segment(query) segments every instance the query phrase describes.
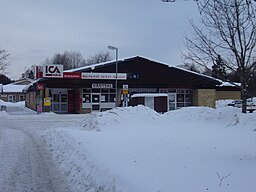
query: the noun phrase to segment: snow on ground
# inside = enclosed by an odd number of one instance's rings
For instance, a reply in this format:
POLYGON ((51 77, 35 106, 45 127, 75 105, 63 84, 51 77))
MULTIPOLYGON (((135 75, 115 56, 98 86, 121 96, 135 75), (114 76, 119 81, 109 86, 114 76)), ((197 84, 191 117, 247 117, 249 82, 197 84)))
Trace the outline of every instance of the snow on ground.
MULTIPOLYGON (((256 113, 241 114, 241 109, 225 106, 229 101, 220 101, 217 109, 202 107, 189 107, 163 114, 159 114, 149 108, 142 106, 122 108, 117 108, 106 112, 83 115, 58 115, 52 114, 32 115, 31 118, 46 122, 52 126, 42 129, 38 129, 39 133, 51 152, 53 158, 57 163, 59 168, 73 187, 74 191, 92 191, 154 192, 209 191, 217 192, 228 191, 232 192, 251 191, 256 191, 256 154, 255 150, 256 142, 256 113)), ((7 118, 8 114, 0 113, 0 118, 7 118)), ((29 119, 29 115, 23 117, 29 119)))

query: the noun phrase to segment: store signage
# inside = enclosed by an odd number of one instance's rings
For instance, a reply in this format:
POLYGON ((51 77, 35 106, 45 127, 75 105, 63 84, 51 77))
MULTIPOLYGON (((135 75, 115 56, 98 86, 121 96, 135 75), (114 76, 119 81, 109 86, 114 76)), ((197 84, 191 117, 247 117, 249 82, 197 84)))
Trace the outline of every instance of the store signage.
POLYGON ((72 79, 81 79, 81 73, 79 72, 64 72, 63 74, 63 78, 72 79))
POLYGON ((38 83, 36 85, 36 90, 44 90, 44 84, 38 83))
POLYGON ((50 97, 46 97, 45 99, 44 97, 44 106, 51 106, 51 98, 50 97))
POLYGON ((130 92, 127 90, 122 90, 122 94, 128 95, 127 94, 130 92))
POLYGON ((113 88, 113 84, 92 84, 92 88, 105 88, 109 89, 113 88))
POLYGON ((123 90, 128 90, 128 85, 126 84, 124 85, 123 86, 123 90))
POLYGON ((43 66, 43 77, 54 78, 63 78, 63 65, 47 65, 43 66))
MULTIPOLYGON (((111 80, 115 80, 116 78, 116 73, 82 73, 82 77, 80 78, 85 79, 100 79, 111 80)), ((127 78, 127 74, 125 73, 118 73, 117 75, 117 79, 120 80, 126 80, 127 78)))

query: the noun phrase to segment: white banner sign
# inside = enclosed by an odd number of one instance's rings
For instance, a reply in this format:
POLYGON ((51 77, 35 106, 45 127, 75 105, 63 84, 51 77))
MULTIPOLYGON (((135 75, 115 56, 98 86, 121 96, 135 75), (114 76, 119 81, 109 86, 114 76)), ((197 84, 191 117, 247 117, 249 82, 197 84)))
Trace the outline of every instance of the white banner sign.
MULTIPOLYGON (((82 79, 99 79, 114 80, 116 79, 116 73, 82 73, 82 79)), ((127 74, 125 73, 118 73, 117 75, 117 79, 120 80, 126 80, 127 78, 127 74)))
POLYGON ((47 65, 43 66, 43 77, 54 78, 63 78, 63 65, 47 65))

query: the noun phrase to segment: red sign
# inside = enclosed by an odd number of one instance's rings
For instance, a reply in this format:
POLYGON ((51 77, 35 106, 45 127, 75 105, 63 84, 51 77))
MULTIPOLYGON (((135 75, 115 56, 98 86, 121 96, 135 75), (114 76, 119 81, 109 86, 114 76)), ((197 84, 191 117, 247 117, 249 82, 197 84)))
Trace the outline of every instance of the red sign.
POLYGON ((63 78, 74 79, 81 79, 81 73, 77 72, 64 72, 63 77, 63 78))
POLYGON ((36 90, 44 90, 44 85, 39 83, 37 83, 36 86, 36 90))

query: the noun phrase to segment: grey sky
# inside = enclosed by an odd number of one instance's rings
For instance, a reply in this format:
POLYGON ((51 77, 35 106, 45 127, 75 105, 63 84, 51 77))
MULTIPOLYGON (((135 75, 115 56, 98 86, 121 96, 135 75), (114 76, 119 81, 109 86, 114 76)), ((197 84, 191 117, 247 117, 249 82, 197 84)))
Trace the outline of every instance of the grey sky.
POLYGON ((61 53, 68 50, 80 51, 86 58, 101 51, 109 51, 115 54, 106 48, 109 44, 119 48, 120 58, 138 55, 147 57, 174 65, 181 64, 180 53, 184 46, 184 33, 190 33, 189 19, 194 19, 198 18, 198 10, 195 2, 189 1, 178 0, 174 3, 164 3, 160 0, 63 0, 0 0, 1 4, 0 13, 1 22, 0 39, 0 47, 8 50, 11 54, 11 65, 7 75, 12 78, 18 78, 24 70, 24 68, 35 64, 39 64, 48 57, 52 57, 57 52, 61 53))

